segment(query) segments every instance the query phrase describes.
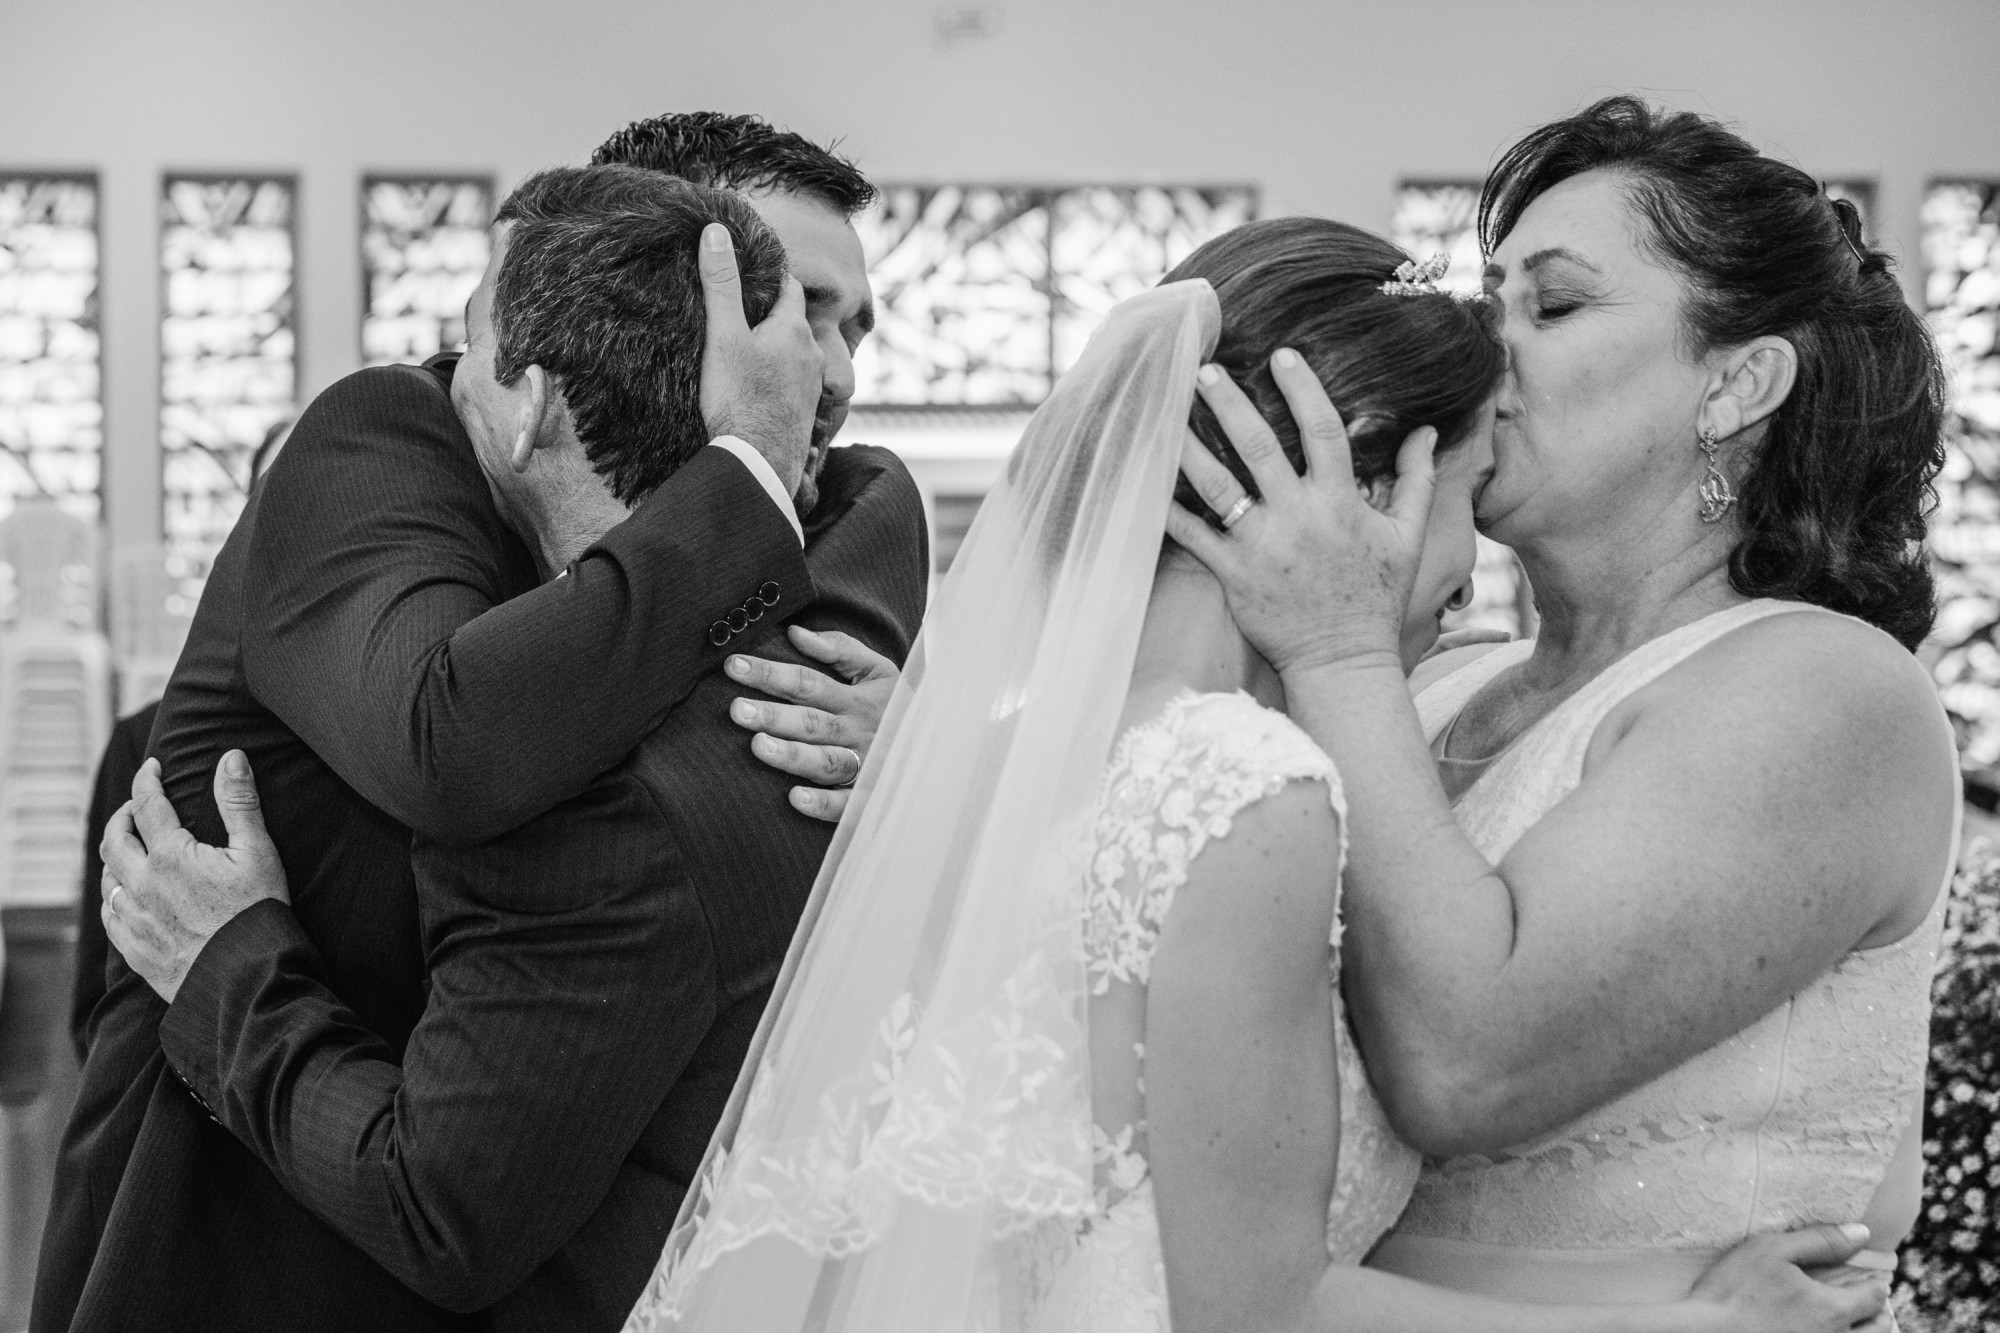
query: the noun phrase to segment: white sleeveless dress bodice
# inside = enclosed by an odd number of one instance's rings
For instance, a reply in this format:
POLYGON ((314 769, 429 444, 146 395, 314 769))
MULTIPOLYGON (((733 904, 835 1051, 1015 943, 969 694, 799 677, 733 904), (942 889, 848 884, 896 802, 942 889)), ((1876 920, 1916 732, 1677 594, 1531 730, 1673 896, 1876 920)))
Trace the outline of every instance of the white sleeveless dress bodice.
MULTIPOLYGON (((1811 1223, 1859 1220, 1880 1183, 1924 1085, 1932 975, 1945 901, 1944 892, 1920 926, 1892 944, 1853 952, 1764 1018, 1663 1075, 1542 1138, 1500 1153, 1427 1162, 1408 1210, 1373 1263, 1408 1276, 1521 1299, 1640 1301, 1682 1296, 1716 1254, 1752 1235, 1811 1223)), ((1617 703, 1725 633, 1768 615, 1819 609, 1761 599, 1716 613, 1645 644, 1614 664, 1516 740, 1458 799, 1454 813, 1479 851, 1493 864, 1581 780, 1585 752, 1598 725, 1617 703)), ((1513 643, 1494 650, 1430 687, 1416 701, 1427 738, 1434 742, 1481 686, 1530 653, 1532 644, 1513 643)))
MULTIPOLYGON (((1192 864, 1209 844, 1227 836, 1238 813, 1295 781, 1324 781, 1345 831, 1345 804, 1332 760, 1289 719, 1242 694, 1177 695, 1156 718, 1128 730, 1115 747, 1093 823, 1083 936, 1092 995, 1092 1034, 1098 1210, 1052 1238, 1060 1256, 1039 1265, 1053 1272, 1032 1324, 1037 1333, 1169 1333, 1167 1297, 1151 1180, 1145 1158, 1143 996, 1159 931, 1192 864), (1122 987, 1129 990, 1120 1030, 1106 1031, 1099 1007, 1122 987), (1096 1058, 1108 1042, 1116 1055, 1132 1050, 1130 1065, 1096 1058)), ((1328 1254, 1338 1263, 1357 1265, 1403 1210, 1419 1171, 1419 1157, 1396 1139, 1370 1086, 1346 1024, 1337 983, 1338 903, 1329 949, 1329 1003, 1334 1007, 1341 1139, 1328 1225, 1328 1254)))

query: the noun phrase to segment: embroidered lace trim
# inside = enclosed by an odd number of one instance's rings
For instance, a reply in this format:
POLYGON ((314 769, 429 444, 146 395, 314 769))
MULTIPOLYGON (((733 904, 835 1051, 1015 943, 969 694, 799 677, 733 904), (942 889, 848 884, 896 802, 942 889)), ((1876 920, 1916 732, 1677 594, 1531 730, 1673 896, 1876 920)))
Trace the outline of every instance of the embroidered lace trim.
MULTIPOLYGON (((745 1139, 715 1158, 698 1186, 707 1210, 680 1258, 650 1282, 639 1308, 657 1321, 679 1316, 687 1283, 723 1255, 765 1236, 783 1236, 811 1253, 834 1258, 861 1252, 881 1239, 900 1195, 945 1208, 991 1202, 996 1236, 1013 1236, 1048 1218, 1084 1218, 1098 1209, 1091 1180, 1079 1167, 1094 1160, 1088 1121, 1079 1115, 1078 1062, 1053 1034, 1075 1027, 1075 1015, 1031 956, 985 1013, 929 1042, 920 1041, 921 1014, 906 993, 879 1024, 871 1090, 825 1097, 813 1136, 779 1142, 745 1139)), ((769 1068, 754 1081, 742 1122, 759 1123, 769 1068)))
POLYGON ((1085 902, 1084 942, 1093 994, 1103 995, 1113 980, 1145 985, 1162 922, 1192 863, 1209 841, 1227 836, 1236 815, 1254 801, 1273 795, 1293 780, 1328 781, 1335 807, 1344 814, 1343 798, 1332 762, 1294 723, 1243 695, 1188 695, 1177 696, 1158 717, 1126 732, 1106 773, 1105 794, 1095 821, 1095 844, 1085 902))

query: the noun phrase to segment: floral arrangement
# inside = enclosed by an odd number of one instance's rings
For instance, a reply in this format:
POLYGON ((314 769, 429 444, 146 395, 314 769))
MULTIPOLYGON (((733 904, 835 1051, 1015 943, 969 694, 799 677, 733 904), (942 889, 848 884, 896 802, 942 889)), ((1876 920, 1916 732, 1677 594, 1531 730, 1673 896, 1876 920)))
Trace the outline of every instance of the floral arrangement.
POLYGON ((1904 1333, 1979 1333, 2000 1328, 2000 1161, 2000 849, 1980 841, 1967 852, 1954 886, 1941 945, 1934 997, 1923 1150, 1926 1164, 1923 1207, 1915 1228, 1901 1249, 1901 1269, 1895 1292, 1896 1317, 1904 1333))

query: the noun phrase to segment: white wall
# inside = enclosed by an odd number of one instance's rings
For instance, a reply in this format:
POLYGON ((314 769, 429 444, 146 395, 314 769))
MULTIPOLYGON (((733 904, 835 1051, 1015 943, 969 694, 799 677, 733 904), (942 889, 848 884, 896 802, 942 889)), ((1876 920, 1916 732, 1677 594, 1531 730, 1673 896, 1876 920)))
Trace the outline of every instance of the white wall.
POLYGON ((1478 174, 1518 132, 1608 91, 1635 90, 1739 120, 1756 141, 1824 176, 1877 176, 1886 239, 1909 248, 1922 184, 1936 174, 2000 175, 2000 5, 1987 0, 1683 0, 1675 5, 1604 0, 1236 0, 1223 6, 1176 0, 736 0, 702 6, 654 0, 151 0, 0 0, 0 167, 94 167, 104 187, 108 522, 121 540, 158 532, 156 191, 162 169, 277 169, 299 173, 302 189, 300 302, 303 391, 309 395, 358 364, 357 184, 366 169, 491 169, 504 187, 539 165, 580 160, 602 136, 632 119, 670 109, 754 110, 816 137, 838 137, 878 179, 1027 181, 1256 181, 1271 210, 1314 210, 1382 227, 1398 177, 1478 174), (986 13, 993 35, 948 44, 938 36, 938 18, 970 8, 986 13))

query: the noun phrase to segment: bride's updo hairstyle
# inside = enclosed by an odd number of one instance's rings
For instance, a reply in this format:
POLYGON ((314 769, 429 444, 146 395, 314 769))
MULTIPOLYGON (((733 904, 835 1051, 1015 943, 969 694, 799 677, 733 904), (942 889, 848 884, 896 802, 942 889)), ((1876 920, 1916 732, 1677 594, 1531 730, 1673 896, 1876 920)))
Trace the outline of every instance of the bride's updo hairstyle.
MULTIPOLYGON (((1296 471, 1305 467, 1299 432, 1268 365, 1278 349, 1290 347, 1315 371, 1349 428, 1355 476, 1364 484, 1393 476, 1397 450, 1410 431, 1427 424, 1439 431, 1439 452, 1460 443, 1475 426, 1504 369, 1504 351, 1496 335, 1496 315, 1489 302, 1444 294, 1390 295, 1382 288, 1410 257, 1380 236, 1347 224, 1305 216, 1250 222, 1200 246, 1162 280, 1206 279, 1218 296, 1222 329, 1212 361, 1232 377, 1270 424, 1296 471)), ((1208 406, 1197 397, 1190 423, 1195 434, 1225 463, 1251 496, 1260 492, 1208 406)), ((1219 520, 1183 476, 1177 483, 1176 501, 1219 527, 1219 520)))
POLYGON ((1737 485, 1739 537, 1729 564, 1732 586, 1743 595, 1806 601, 1870 621, 1913 650, 1928 632, 1935 614, 1933 583, 1922 546, 1933 479, 1944 462, 1945 375, 1929 334, 1905 301, 1886 254, 1866 244, 1854 206, 1829 198, 1806 172, 1767 157, 1708 117, 1655 110, 1633 97, 1612 97, 1528 135, 1506 153, 1486 181, 1479 213, 1482 247, 1491 254, 1536 197, 1567 178, 1598 168, 1619 173, 1653 254, 1679 273, 1686 287, 1682 313, 1689 353, 1695 356, 1771 334, 1786 339, 1797 352, 1796 380, 1788 398, 1770 417, 1737 485))

